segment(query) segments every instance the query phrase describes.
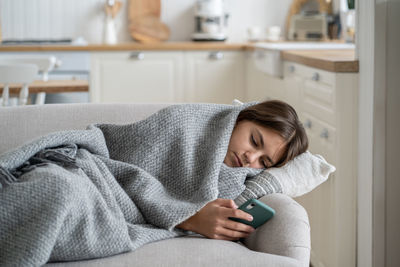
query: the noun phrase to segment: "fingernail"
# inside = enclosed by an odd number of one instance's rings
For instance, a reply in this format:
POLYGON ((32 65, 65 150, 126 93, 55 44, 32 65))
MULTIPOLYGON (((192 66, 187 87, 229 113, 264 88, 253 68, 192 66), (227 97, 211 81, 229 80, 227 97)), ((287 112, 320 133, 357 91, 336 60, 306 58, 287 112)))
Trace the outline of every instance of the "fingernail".
POLYGON ((252 221, 253 219, 253 217, 251 215, 249 218, 249 221, 252 221))

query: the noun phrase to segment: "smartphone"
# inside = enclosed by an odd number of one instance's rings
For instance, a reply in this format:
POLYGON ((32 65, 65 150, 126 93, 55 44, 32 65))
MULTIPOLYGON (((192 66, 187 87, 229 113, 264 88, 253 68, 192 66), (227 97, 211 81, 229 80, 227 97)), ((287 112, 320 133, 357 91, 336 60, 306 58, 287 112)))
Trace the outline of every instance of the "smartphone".
POLYGON ((240 206, 239 209, 240 209, 252 215, 254 220, 250 221, 249 221, 237 218, 229 218, 235 221, 243 223, 251 226, 254 228, 256 228, 260 226, 266 222, 274 216, 275 212, 276 211, 264 203, 256 199, 250 199, 240 206))

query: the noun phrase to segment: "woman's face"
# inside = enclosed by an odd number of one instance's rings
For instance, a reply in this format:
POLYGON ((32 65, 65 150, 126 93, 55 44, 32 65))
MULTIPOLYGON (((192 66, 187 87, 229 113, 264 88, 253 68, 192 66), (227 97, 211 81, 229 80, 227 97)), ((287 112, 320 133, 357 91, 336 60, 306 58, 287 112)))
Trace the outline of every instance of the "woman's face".
POLYGON ((268 128, 262 127, 251 121, 241 121, 234 128, 229 144, 227 153, 224 160, 225 165, 232 167, 269 168, 276 164, 283 154, 285 145, 285 140, 276 132, 268 128))

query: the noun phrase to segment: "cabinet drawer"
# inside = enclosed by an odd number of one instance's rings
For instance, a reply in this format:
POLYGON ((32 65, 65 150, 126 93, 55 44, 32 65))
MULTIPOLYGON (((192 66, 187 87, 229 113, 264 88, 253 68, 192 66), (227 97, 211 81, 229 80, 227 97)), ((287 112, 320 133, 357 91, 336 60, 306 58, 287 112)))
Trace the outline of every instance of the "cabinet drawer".
POLYGON ((310 67, 296 63, 288 61, 284 61, 284 77, 287 77, 289 75, 298 75, 306 79, 313 80, 313 81, 328 84, 334 86, 335 80, 335 73, 330 72, 310 67))
POLYGON ((306 112, 302 112, 300 115, 300 119, 303 123, 305 130, 306 128, 307 135, 309 139, 309 150, 313 153, 321 154, 329 163, 335 164, 335 151, 337 143, 337 139, 336 128, 320 120, 314 116, 306 112))
POLYGON ((292 73, 294 73, 303 77, 306 79, 309 79, 314 81, 332 85, 334 85, 335 79, 335 73, 330 72, 319 69, 313 68, 303 65, 291 62, 285 62, 285 74, 292 73))
MULTIPOLYGON (((288 80, 296 78, 296 83, 289 85, 292 87, 297 86, 301 92, 299 96, 299 104, 302 110, 314 115, 319 119, 335 126, 336 102, 336 98, 335 85, 336 77, 334 73, 312 68, 292 62, 285 62, 284 67, 285 79, 288 80)), ((288 92, 292 88, 287 88, 288 92)))
POLYGON ((304 94, 304 98, 308 98, 316 102, 319 102, 327 108, 334 110, 335 102, 334 92, 334 88, 328 84, 318 83, 309 80, 305 80, 304 82, 304 86, 303 90, 304 94))
POLYGON ((335 125, 336 106, 335 93, 334 87, 330 85, 319 82, 312 81, 306 78, 303 83, 301 102, 302 102, 302 109, 307 112, 314 115, 320 119, 333 125, 335 125))

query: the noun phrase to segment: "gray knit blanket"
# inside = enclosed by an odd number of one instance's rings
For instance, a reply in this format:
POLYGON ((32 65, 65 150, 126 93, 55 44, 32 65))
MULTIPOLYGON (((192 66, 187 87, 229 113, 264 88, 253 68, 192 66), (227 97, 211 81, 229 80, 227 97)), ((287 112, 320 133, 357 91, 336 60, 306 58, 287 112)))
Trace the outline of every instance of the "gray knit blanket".
POLYGON ((229 168, 223 162, 238 113, 247 105, 239 106, 208 104, 186 104, 167 107, 141 121, 127 125, 102 124, 89 126, 86 130, 75 130, 52 133, 0 156, 0 266, 38 266, 50 261, 70 261, 103 257, 134 250, 147 243, 188 234, 174 227, 199 211, 207 203, 217 198, 237 199, 238 204, 249 198, 264 195, 269 189, 279 192, 279 184, 274 185, 274 177, 263 177, 259 170, 247 168, 229 168), (248 184, 258 179, 264 186, 248 184))

